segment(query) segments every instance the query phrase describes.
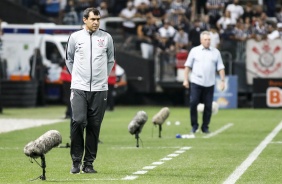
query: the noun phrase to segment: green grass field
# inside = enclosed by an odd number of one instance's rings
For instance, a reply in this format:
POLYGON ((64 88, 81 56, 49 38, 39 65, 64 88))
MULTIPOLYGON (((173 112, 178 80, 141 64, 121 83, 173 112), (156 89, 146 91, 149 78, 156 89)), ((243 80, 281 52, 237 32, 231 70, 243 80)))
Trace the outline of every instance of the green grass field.
MULTIPOLYGON (((223 183, 247 158, 253 159, 249 166, 243 166, 244 170, 236 183, 249 183, 256 184, 265 183, 269 184, 282 183, 282 132, 277 129, 275 136, 273 131, 282 121, 282 115, 281 110, 253 109, 243 109, 221 110, 211 119, 210 130, 214 133, 227 125, 231 125, 221 132, 205 139, 203 134, 197 133, 195 139, 175 139, 176 134, 187 134, 190 130, 189 109, 184 107, 171 107, 169 117, 166 122, 170 121, 172 125, 163 124, 162 138, 158 138, 158 128, 153 126, 151 122, 153 115, 159 111, 161 107, 138 106, 130 107, 119 106, 112 112, 106 112, 101 131, 100 137, 103 143, 99 145, 98 157, 94 164, 97 174, 85 174, 73 175, 69 173, 71 166, 71 161, 68 148, 54 148, 46 154, 46 181, 38 180, 30 182, 30 180, 36 178, 42 174, 42 170, 35 162, 31 163, 29 158, 24 155, 23 148, 29 142, 36 139, 47 131, 53 129, 60 131, 62 135, 64 144, 69 143, 69 120, 62 119, 60 123, 0 134, 0 183, 40 183, 44 182, 53 183, 137 183, 144 184, 149 183, 168 184, 172 183, 185 184, 190 183, 203 184, 208 183, 212 184, 223 183), (147 112, 149 118, 140 135, 142 141, 139 148, 136 148, 136 141, 133 135, 129 134, 127 127, 130 121, 140 109, 147 112), (252 153, 259 152, 255 151, 270 133, 273 136, 257 156, 248 157, 252 153), (175 125, 176 121, 180 121, 180 125, 175 125), (155 162, 164 162, 160 166, 155 162), (133 180, 123 180, 129 177, 133 180)), ((0 118, 58 119, 63 117, 66 108, 62 106, 52 106, 43 108, 5 109, 0 118)))

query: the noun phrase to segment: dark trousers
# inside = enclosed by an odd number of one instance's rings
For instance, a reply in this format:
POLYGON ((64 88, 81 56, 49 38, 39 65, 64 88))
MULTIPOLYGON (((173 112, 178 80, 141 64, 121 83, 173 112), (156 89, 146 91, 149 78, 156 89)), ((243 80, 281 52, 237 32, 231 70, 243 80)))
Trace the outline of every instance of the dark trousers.
POLYGON ((159 55, 160 71, 159 77, 160 81, 162 81, 166 72, 165 68, 167 68, 166 66, 170 64, 170 54, 165 52, 161 52, 159 55))
POLYGON ((114 109, 114 102, 115 104, 114 99, 114 85, 108 85, 108 97, 107 102, 108 110, 113 111, 114 109))
POLYGON ((70 99, 70 95, 71 91, 70 86, 71 86, 71 82, 63 81, 63 100, 66 105, 65 119, 66 118, 68 118, 69 116, 70 120, 70 135, 71 137, 71 133, 72 119, 72 113, 70 99))
POLYGON ((63 81, 63 101, 66 105, 66 110, 65 114, 66 118, 69 117, 71 118, 72 115, 71 110, 70 95, 71 91, 70 86, 71 86, 71 82, 69 82, 63 81))
POLYGON ((1 80, 0 82, 0 113, 4 112, 3 111, 2 102, 2 93, 1 90, 2 92, 1 85, 1 80))
POLYGON ((208 10, 207 12, 206 4, 207 0, 197 0, 196 3, 196 10, 198 15, 201 14, 201 9, 205 10, 204 11, 204 14, 207 14, 208 10))
POLYGON ((191 83, 190 86, 190 111, 191 125, 193 129, 193 130, 197 130, 199 126, 198 121, 197 105, 202 102, 205 106, 202 119, 203 122, 202 123, 201 130, 204 132, 208 130, 209 129, 208 125, 209 125, 212 113, 212 105, 214 89, 214 86, 209 87, 205 87, 198 85, 194 83, 191 83))
POLYGON ((85 165, 92 165, 92 164, 96 158, 97 154, 99 137, 101 124, 103 119, 107 104, 107 91, 88 92, 75 89, 72 89, 71 100, 72 113, 73 113, 72 119, 71 134, 71 147, 70 151, 71 157, 73 162, 81 162, 84 152, 84 156, 83 163, 85 165), (85 144, 84 141, 84 130, 86 130, 85 139, 85 144))
POLYGON ((221 16, 222 15, 217 14, 215 15, 209 15, 209 22, 211 26, 211 27, 215 27, 217 22, 221 16))
POLYGON ((40 106, 44 106, 46 104, 45 91, 45 81, 43 80, 38 80, 37 94, 37 98, 36 105, 40 106))

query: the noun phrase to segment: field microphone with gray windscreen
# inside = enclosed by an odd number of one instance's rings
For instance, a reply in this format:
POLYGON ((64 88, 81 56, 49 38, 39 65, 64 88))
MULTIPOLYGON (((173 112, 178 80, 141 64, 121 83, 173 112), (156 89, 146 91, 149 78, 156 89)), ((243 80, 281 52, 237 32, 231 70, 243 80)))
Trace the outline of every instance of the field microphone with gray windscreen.
POLYGON ((141 133, 142 129, 146 122, 148 118, 147 113, 144 111, 138 111, 136 115, 135 115, 131 121, 128 126, 128 130, 130 134, 135 135, 135 136, 137 143, 136 147, 139 147, 139 134, 141 133))
POLYGON ((43 170, 43 174, 37 178, 39 178, 42 180, 46 180, 45 171, 46 165, 45 158, 44 154, 45 154, 51 150, 52 148, 56 147, 60 144, 62 143, 62 138, 60 133, 56 130, 50 130, 48 131, 35 140, 30 142, 24 147, 24 151, 25 155, 33 159, 37 162, 35 159, 39 157, 41 158, 41 164, 40 166, 43 170))
POLYGON ((168 107, 165 107, 161 109, 158 113, 154 115, 152 119, 152 123, 155 125, 158 125, 159 127, 159 138, 161 138, 162 125, 169 116, 170 112, 168 107))

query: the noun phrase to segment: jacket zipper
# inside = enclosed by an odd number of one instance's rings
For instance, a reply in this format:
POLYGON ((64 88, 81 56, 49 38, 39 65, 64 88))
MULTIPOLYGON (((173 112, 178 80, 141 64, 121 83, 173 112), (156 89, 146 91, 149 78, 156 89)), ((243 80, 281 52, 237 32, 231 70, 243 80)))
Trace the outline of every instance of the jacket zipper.
POLYGON ((92 77, 92 34, 90 34, 90 93, 91 91, 92 77))

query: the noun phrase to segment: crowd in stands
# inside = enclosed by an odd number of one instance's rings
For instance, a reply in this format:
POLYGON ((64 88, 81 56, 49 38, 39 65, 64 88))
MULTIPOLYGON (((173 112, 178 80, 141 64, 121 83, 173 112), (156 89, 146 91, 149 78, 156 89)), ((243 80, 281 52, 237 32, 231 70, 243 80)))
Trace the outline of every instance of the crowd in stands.
POLYGON ((118 16, 124 19, 122 26, 124 31, 125 39, 123 46, 126 49, 134 39, 136 43, 136 48, 142 49, 142 56, 145 58, 156 58, 166 63, 164 66, 175 63, 175 55, 183 50, 189 51, 191 48, 200 44, 199 33, 205 30, 211 31, 211 45, 223 51, 227 51, 231 54, 233 61, 244 61, 243 54, 242 54, 245 49, 245 41, 250 38, 258 40, 282 38, 282 6, 279 6, 278 0, 264 0, 263 6, 249 1, 229 0, 131 0, 127 1, 121 0, 38 0, 22 0, 23 4, 29 7, 33 7, 43 14, 55 19, 58 23, 70 25, 78 24, 82 24, 82 13, 85 8, 90 6, 98 8, 100 10, 102 18, 109 16, 118 16), (141 24, 132 20, 137 17, 143 18, 146 22, 141 24))

